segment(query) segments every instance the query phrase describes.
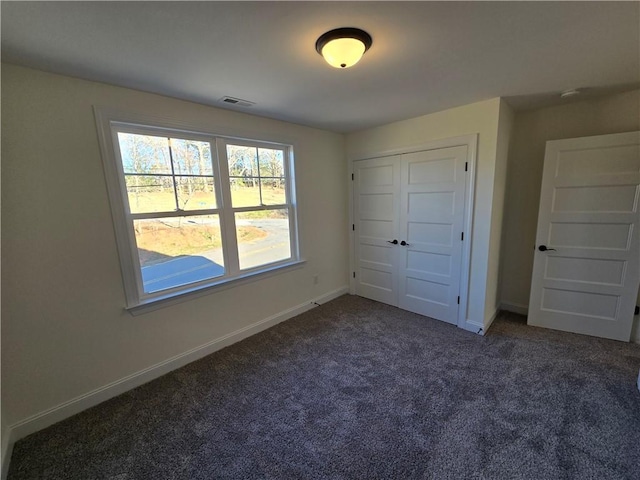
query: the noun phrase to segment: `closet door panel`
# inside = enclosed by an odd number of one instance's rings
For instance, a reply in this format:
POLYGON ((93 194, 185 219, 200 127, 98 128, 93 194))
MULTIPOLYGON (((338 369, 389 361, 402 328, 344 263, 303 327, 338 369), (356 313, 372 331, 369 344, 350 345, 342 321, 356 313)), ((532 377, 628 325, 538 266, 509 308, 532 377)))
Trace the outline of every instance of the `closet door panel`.
POLYGON ((399 229, 399 208, 400 166, 398 155, 354 162, 354 214, 356 269, 355 275, 356 294, 392 305, 397 305, 398 261, 398 245, 391 243, 397 236, 399 229))
POLYGON ((462 250, 461 234, 464 220, 466 146, 460 146, 419 152, 403 155, 401 163, 400 224, 400 241, 406 244, 401 246, 399 260, 398 307, 454 324, 457 320, 462 250))

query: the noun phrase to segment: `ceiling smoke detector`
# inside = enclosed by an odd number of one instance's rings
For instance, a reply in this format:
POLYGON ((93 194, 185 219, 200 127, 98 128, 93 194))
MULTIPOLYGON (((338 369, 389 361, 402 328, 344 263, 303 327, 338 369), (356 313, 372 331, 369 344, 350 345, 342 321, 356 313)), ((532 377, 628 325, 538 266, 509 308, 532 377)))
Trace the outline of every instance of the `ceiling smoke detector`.
POLYGON ((256 104, 255 103, 250 101, 237 98, 228 96, 225 96, 220 99, 220 102, 225 103, 229 105, 232 105, 244 107, 250 107, 256 104))
POLYGON ((571 89, 561 92, 560 97, 560 98, 564 99, 574 97, 580 94, 580 91, 577 89, 571 89))

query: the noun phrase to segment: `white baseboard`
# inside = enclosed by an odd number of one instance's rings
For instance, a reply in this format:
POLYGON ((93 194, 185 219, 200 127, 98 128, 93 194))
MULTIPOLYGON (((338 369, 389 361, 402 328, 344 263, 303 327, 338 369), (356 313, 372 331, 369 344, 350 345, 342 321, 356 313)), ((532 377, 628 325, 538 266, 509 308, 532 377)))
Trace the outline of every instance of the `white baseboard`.
POLYGON ((528 315, 528 307, 529 306, 515 303, 502 302, 500 305, 500 310, 504 310, 510 312, 522 315, 528 315))
POLYGON ((473 321, 468 320, 460 327, 463 329, 470 332, 484 336, 485 332, 483 324, 473 321))
POLYGON ((116 396, 137 387, 232 344, 258 333, 313 308, 318 304, 327 302, 349 292, 349 286, 345 286, 293 307, 224 336, 111 383, 68 401, 27 418, 8 427, 8 434, 2 440, 2 479, 5 479, 11 452, 14 443, 18 440, 116 396))
POLYGON ((485 327, 483 323, 471 320, 468 320, 460 327, 465 330, 479 335, 484 336, 500 312, 500 308, 497 308, 490 318, 485 327))

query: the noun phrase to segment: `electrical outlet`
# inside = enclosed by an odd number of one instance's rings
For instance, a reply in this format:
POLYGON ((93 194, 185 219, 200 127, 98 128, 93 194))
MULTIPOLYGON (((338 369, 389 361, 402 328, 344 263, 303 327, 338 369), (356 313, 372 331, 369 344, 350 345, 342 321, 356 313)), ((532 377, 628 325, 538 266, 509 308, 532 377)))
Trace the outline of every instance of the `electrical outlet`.
POLYGON ((318 276, 317 274, 313 276, 313 284, 316 285, 319 283, 319 274, 318 276))

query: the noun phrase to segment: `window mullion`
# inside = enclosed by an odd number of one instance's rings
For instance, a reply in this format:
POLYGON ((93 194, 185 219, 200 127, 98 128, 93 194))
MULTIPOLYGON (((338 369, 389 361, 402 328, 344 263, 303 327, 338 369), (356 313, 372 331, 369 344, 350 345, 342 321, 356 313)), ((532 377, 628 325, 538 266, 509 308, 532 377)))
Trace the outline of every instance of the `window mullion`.
POLYGON ((297 258, 299 258, 301 254, 300 250, 298 224, 296 202, 296 194, 295 189, 292 152, 291 147, 288 147, 283 153, 283 162, 285 181, 285 201, 286 199, 289 218, 290 238, 290 242, 292 254, 297 258))
MULTIPOLYGON (((117 129, 110 130, 113 151, 115 158, 115 171, 118 178, 117 184, 120 185, 120 199, 123 208, 114 215, 121 259, 129 257, 129 261, 121 260, 121 266, 123 273, 127 306, 131 306, 137 303, 144 294, 142 275, 140 268, 139 253, 136 242, 133 222, 129 220, 130 210, 126 182, 122 158, 122 154, 117 129), (125 250, 120 246, 125 244, 129 247, 125 250)), ((107 122, 105 128, 109 125, 107 122)))
POLYGON ((192 210, 186 211, 182 210, 153 212, 143 213, 134 213, 128 214, 131 220, 137 220, 152 219, 174 217, 193 217, 207 215, 215 215, 219 214, 219 209, 204 209, 202 210, 192 210))
POLYGON ((178 189, 175 172, 172 143, 171 142, 171 137, 167 138, 169 155, 171 170, 172 183, 174 188, 174 195, 176 210, 180 210, 178 195, 178 189))
POLYGON ((258 184, 259 192, 260 204, 264 206, 264 203, 262 193, 261 173, 260 164, 260 152, 259 148, 256 147, 256 161, 258 172, 258 184))
POLYGON ((291 248, 291 253, 294 258, 299 258, 301 253, 300 252, 298 237, 298 231, 297 220, 294 206, 290 203, 287 208, 289 223, 290 244, 291 248))
POLYGON ((232 203, 226 143, 223 139, 216 138, 216 148, 219 172, 218 176, 221 196, 221 203, 219 207, 220 213, 220 218, 224 249, 225 264, 229 275, 235 275, 240 271, 239 266, 239 256, 235 220, 235 216, 232 207, 232 203))
POLYGON ((276 210, 287 209, 290 204, 284 204, 264 205, 244 207, 239 207, 233 208, 234 212, 239 213, 259 211, 276 210))

